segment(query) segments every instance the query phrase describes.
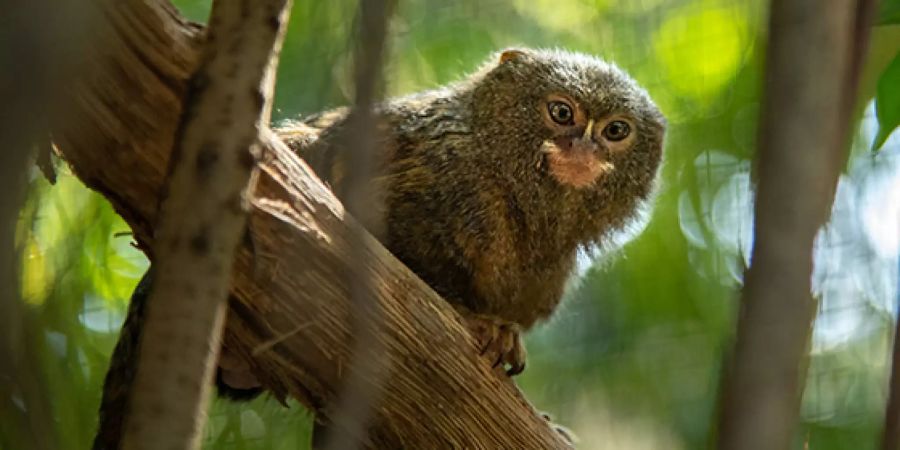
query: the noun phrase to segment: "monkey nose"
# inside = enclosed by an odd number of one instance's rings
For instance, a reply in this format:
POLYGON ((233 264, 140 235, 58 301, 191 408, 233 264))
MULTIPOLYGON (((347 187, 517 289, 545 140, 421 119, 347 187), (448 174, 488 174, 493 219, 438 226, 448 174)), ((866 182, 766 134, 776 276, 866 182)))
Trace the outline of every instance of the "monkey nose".
POLYGON ((601 149, 599 145, 590 137, 586 138, 582 137, 583 138, 577 138, 572 140, 572 150, 579 152, 594 153, 598 153, 601 149))
POLYGON ((581 139, 586 141, 592 139, 593 133, 594 120, 592 119, 591 118, 585 128, 584 132, 581 138, 581 139))

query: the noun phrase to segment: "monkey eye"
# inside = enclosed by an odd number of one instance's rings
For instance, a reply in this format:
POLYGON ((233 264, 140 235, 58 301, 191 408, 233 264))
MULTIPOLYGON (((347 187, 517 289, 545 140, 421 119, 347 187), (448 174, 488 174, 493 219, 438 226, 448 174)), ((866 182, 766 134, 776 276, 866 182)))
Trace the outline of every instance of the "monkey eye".
POLYGON ((609 122, 603 131, 603 136, 610 141, 620 141, 626 138, 630 133, 630 125, 626 122, 619 120, 609 122))
POLYGON ((564 102, 560 101, 552 101, 548 103, 548 112, 552 120, 558 124, 563 125, 570 125, 574 124, 574 112, 571 106, 564 102))

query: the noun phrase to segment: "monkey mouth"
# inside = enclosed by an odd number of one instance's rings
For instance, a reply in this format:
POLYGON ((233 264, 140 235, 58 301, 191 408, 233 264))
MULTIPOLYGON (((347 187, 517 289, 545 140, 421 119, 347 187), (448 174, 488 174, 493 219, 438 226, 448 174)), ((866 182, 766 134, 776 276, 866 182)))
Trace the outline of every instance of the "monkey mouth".
POLYGON ((545 156, 549 173, 560 184, 578 189, 590 187, 604 174, 612 171, 614 166, 604 155, 604 151, 592 140, 580 138, 558 138, 554 140, 548 140, 543 143, 540 150, 545 156))

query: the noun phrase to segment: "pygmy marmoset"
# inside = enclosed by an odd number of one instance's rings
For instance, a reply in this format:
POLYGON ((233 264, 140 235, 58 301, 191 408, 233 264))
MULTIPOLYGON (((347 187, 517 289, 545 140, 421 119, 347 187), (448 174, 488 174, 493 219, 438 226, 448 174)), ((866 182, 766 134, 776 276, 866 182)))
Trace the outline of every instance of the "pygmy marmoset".
MULTIPOLYGON (((371 186, 380 193, 375 213, 363 218, 363 224, 398 258, 457 309, 494 365, 505 365, 511 375, 524 369, 525 353, 518 334, 550 315, 560 302, 566 280, 574 268, 578 248, 600 244, 631 221, 651 196, 661 159, 665 120, 646 92, 618 67, 588 55, 552 50, 511 49, 496 54, 476 72, 458 82, 433 90, 387 101, 374 110, 382 129, 371 186)), ((349 110, 345 108, 314 115, 282 126, 278 133, 341 198, 349 153, 340 134, 347 124, 349 110)), ((100 429, 94 448, 116 439, 124 396, 135 367, 122 362, 133 355, 138 342, 146 283, 136 291, 105 385, 100 429)), ((253 379, 220 361, 219 386, 257 393, 253 379)))
MULTIPOLYGON (((525 355, 518 334, 551 314, 562 297, 564 285, 575 264, 577 249, 598 244, 632 220, 652 192, 662 154, 665 120, 645 91, 617 67, 588 55, 552 50, 510 49, 493 56, 479 71, 452 85, 386 102, 375 110, 384 128, 371 186, 378 192, 380 209, 363 223, 396 256, 456 308, 469 323, 486 354, 499 357, 494 364, 507 364, 511 375, 524 369, 525 355)), ((341 109, 305 118, 279 129, 281 136, 341 198, 347 155, 340 136, 350 110, 341 109)))

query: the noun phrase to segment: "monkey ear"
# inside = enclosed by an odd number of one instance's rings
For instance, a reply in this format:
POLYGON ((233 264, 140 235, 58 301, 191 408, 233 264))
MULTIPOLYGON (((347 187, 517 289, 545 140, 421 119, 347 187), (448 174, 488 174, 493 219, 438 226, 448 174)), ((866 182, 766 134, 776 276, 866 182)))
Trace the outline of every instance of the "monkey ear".
POLYGON ((499 58, 499 64, 503 64, 509 61, 518 60, 524 59, 527 55, 525 51, 521 49, 511 48, 512 49, 507 49, 501 52, 499 58))

